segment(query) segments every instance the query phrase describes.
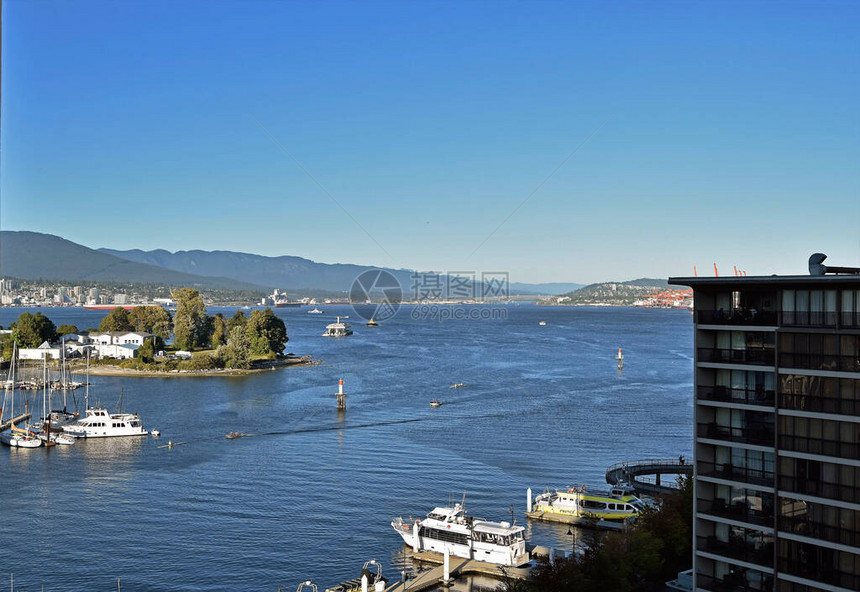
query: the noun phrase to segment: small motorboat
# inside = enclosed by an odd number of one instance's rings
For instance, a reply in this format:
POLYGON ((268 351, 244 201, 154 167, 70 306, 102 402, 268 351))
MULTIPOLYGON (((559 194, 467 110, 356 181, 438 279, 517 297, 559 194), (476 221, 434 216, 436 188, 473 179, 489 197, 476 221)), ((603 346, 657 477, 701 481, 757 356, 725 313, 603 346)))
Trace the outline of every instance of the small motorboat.
POLYGON ((236 432, 230 432, 226 435, 226 439, 233 440, 231 439, 236 439, 252 435, 252 434, 236 432))
POLYGON ((547 325, 546 321, 543 321, 543 320, 539 322, 539 326, 545 326, 547 325))
POLYGON ((71 435, 63 433, 58 433, 51 436, 51 440, 58 445, 72 445, 76 443, 76 438, 71 435))
POLYGON ((307 314, 324 314, 324 311, 319 309, 316 307, 315 307, 311 310, 307 311, 307 314))
POLYGON ((436 408, 441 407, 442 403, 441 401, 437 399, 433 399, 430 403, 430 407, 432 408, 436 408))
POLYGON ((157 438, 160 437, 160 431, 156 429, 154 429, 150 431, 150 433, 152 436, 157 438))
POLYGON ((449 388, 461 388, 466 386, 466 384, 464 383, 456 383, 451 385, 450 384, 449 388))
POLYGON ((366 326, 371 327, 378 327, 379 325, 372 317, 366 324, 366 326))

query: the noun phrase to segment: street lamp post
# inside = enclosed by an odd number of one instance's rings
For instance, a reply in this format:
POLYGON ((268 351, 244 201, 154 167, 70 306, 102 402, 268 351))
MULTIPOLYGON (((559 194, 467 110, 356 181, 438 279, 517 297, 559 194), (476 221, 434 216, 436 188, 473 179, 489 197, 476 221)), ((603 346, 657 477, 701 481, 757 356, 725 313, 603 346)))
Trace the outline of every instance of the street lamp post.
POLYGON ((569 527, 567 534, 572 537, 571 538, 572 546, 571 555, 573 555, 575 551, 575 534, 572 530, 572 527, 569 527))

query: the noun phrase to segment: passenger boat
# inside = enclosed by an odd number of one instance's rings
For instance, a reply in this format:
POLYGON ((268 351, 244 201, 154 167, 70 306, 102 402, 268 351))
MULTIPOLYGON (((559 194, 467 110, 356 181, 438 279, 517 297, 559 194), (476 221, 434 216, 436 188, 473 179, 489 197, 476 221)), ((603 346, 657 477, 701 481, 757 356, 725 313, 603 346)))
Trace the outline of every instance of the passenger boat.
POLYGON ((354 334, 349 323, 341 322, 341 318, 349 318, 337 316, 337 322, 326 325, 326 330, 321 336, 336 337, 342 337, 354 334))
POLYGON ((612 529, 619 529, 629 520, 634 519, 645 507, 641 499, 637 497, 632 486, 625 484, 620 484, 611 488, 608 492, 600 491, 588 491, 585 485, 564 490, 548 491, 537 496, 532 501, 530 489, 527 501, 527 517, 543 520, 612 529))
POLYGON ((452 556, 509 566, 520 566, 529 562, 529 555, 525 547, 524 527, 513 525, 507 522, 493 522, 467 516, 464 507, 459 503, 451 507, 437 507, 422 520, 397 518, 391 522, 392 527, 415 552, 422 550, 443 553, 447 549, 452 556))

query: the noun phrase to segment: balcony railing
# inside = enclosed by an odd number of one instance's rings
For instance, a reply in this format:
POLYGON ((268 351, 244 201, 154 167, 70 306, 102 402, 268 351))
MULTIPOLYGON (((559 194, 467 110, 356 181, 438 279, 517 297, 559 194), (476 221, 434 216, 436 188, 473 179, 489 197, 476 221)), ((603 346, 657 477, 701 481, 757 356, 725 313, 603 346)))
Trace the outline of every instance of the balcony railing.
POLYGON ((767 349, 759 348, 742 350, 738 349, 702 348, 698 348, 698 361, 703 362, 745 364, 765 365, 772 366, 775 360, 775 354, 773 349, 767 349))
POLYGON ((740 539, 736 539, 729 541, 722 541, 713 536, 706 537, 701 536, 697 538, 697 550, 703 551, 767 567, 773 567, 774 544, 770 542, 764 542, 757 544, 747 543, 740 539))
POLYGON ((815 561, 807 562, 789 559, 784 557, 779 557, 779 571, 818 582, 829 584, 852 590, 860 590, 860 575, 852 572, 845 572, 839 571, 831 566, 818 565, 815 561))
POLYGON ((775 475, 773 470, 753 469, 747 467, 737 466, 727 463, 716 463, 705 461, 697 461, 697 471, 699 476, 718 478, 735 481, 773 487, 775 484, 775 475))
POLYGON ((699 437, 764 446, 768 446, 773 447, 775 443, 775 434, 773 426, 762 425, 758 426, 745 427, 723 426, 714 422, 697 424, 697 433, 699 437))
POLYGON ((860 416, 860 400, 852 399, 843 399, 836 397, 828 397, 817 395, 804 395, 798 394, 780 393, 779 398, 780 404, 780 408, 793 410, 846 415, 860 416))
POLYGON ((759 311, 753 312, 754 309, 747 310, 736 310, 732 311, 716 310, 701 310, 697 311, 697 323, 706 324, 730 325, 735 326, 742 325, 765 326, 772 326, 777 324, 778 316, 775 311, 759 311))
POLYGON ((779 357, 780 366, 784 368, 798 368, 818 370, 826 370, 850 372, 860 372, 860 356, 853 355, 818 354, 800 353, 781 353, 779 357))
POLYGON ((779 440, 779 445, 782 450, 812 454, 816 454, 851 459, 857 459, 860 455, 860 445, 855 443, 801 436, 781 434, 779 440))
POLYGON ((737 576, 728 576, 724 579, 719 579, 702 574, 697 574, 697 588, 714 592, 773 592, 773 583, 772 578, 765 576, 766 578, 756 586, 749 583, 744 580, 742 575, 739 571, 737 576))
POLYGON ((712 516, 716 516, 760 526, 767 526, 772 527, 774 524, 774 517, 772 508, 768 511, 756 510, 750 507, 747 503, 743 502, 728 503, 724 500, 720 499, 711 500, 698 498, 697 503, 697 507, 698 511, 712 516))
POLYGON ((779 516, 779 530, 798 535, 842 544, 860 548, 860 531, 840 528, 812 521, 805 516, 796 517, 784 516, 779 516))
POLYGON ((845 485, 836 483, 824 482, 816 479, 796 477, 781 475, 779 478, 779 489, 786 492, 802 494, 829 499, 833 499, 853 503, 860 503, 860 489, 852 485, 845 485))
MULTIPOLYGON (((839 313, 833 311, 829 312, 821 311, 782 311, 780 314, 780 324, 787 326, 835 327, 840 317, 839 313)), ((847 318, 845 320, 853 320, 847 318)))
POLYGON ((768 406, 773 408, 775 400, 775 394, 773 390, 755 389, 756 390, 744 389, 738 389, 721 386, 699 386, 697 392, 700 400, 768 406))

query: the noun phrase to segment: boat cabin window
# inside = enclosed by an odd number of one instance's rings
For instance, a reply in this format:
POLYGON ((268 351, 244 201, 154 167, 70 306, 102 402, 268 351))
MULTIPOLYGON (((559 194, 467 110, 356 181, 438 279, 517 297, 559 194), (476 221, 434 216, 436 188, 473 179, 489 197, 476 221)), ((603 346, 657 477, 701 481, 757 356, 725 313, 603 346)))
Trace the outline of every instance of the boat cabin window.
POLYGON ((444 530, 420 526, 419 536, 439 540, 456 544, 464 545, 468 545, 468 534, 456 532, 449 530, 444 530))
POLYGON ((478 531, 472 531, 472 540, 479 542, 504 546, 508 546, 512 544, 512 537, 507 535, 490 533, 478 531))
POLYGON ((606 509, 607 503, 603 502, 585 499, 582 503, 583 508, 595 510, 601 510, 606 509))

